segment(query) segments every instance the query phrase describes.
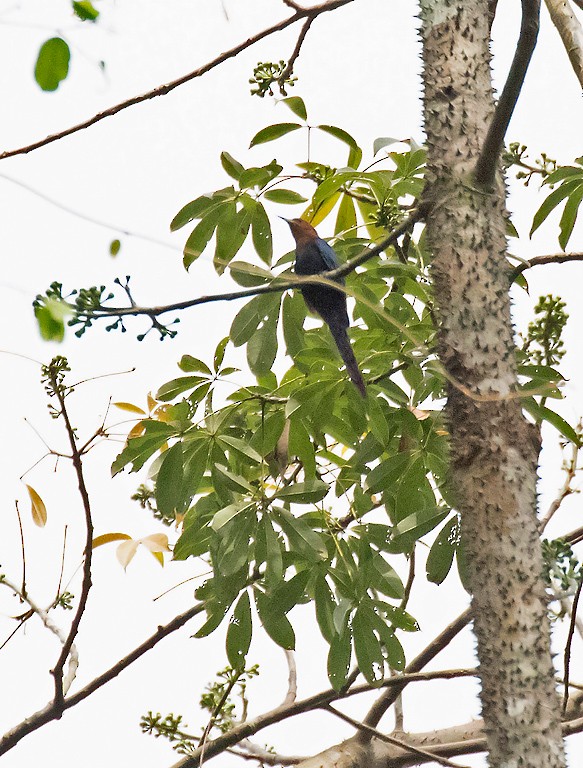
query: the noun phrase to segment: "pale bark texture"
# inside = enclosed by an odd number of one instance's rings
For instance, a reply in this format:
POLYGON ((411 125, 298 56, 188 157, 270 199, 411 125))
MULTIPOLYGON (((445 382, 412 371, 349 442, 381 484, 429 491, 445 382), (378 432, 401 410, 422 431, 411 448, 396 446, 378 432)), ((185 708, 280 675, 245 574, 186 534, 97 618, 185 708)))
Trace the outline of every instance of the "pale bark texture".
POLYGON ((536 469, 539 447, 537 430, 523 418, 519 400, 515 397, 516 375, 506 256, 504 185, 499 175, 494 191, 476 190, 472 174, 494 111, 489 50, 488 0, 421 0, 421 11, 424 52, 425 122, 429 153, 428 202, 433 206, 427 222, 427 239, 433 255, 433 276, 440 331, 437 350, 450 378, 447 411, 451 436, 452 462, 451 481, 462 516, 462 537, 467 558, 482 685, 482 708, 491 766, 546 768, 564 765, 559 706, 554 681, 535 502, 536 469))

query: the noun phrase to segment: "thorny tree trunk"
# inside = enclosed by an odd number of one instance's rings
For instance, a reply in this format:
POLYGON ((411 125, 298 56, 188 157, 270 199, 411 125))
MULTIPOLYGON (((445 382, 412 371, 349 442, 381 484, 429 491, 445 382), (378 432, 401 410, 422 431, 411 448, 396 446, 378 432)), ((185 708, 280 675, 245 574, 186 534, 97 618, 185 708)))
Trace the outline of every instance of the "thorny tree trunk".
POLYGON ((434 259, 433 275, 440 322, 439 355, 451 379, 447 409, 452 447, 452 484, 462 516, 462 537, 467 556, 482 686, 482 705, 491 766, 546 768, 564 765, 559 706, 555 690, 548 621, 542 579, 542 561, 535 512, 536 468, 539 448, 536 430, 523 418, 519 401, 511 396, 517 386, 506 260, 504 188, 500 177, 493 193, 476 190, 471 176, 494 110, 489 62, 488 0, 421 0, 425 98, 425 123, 429 153, 429 198, 434 206, 427 223, 427 236, 434 259))

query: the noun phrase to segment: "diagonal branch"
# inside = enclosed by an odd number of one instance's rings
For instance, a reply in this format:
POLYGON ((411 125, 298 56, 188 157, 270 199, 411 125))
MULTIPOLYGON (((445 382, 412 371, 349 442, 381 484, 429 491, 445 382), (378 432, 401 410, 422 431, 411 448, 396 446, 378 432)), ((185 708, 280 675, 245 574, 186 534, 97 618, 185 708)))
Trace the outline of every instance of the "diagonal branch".
POLYGON ((204 603, 198 603, 173 619, 168 624, 159 626, 156 632, 110 668, 95 678, 74 694, 65 697, 61 707, 57 707, 54 701, 50 702, 47 706, 28 717, 0 738, 0 756, 12 749, 21 739, 53 720, 59 719, 64 711, 78 704, 104 685, 117 677, 120 673, 153 648, 163 639, 180 628, 190 620, 204 610, 204 603))
POLYGON ((507 79, 493 116, 480 156, 476 165, 474 177, 475 183, 481 187, 490 188, 494 181, 506 132, 520 93, 536 43, 539 28, 540 0, 522 0, 522 18, 519 38, 514 56, 507 79))
MULTIPOLYGON (((583 89, 583 27, 571 8, 568 0, 545 0, 551 19, 561 38, 576 76, 583 89)), ((583 2, 574 0, 583 10, 583 2)))
POLYGON ((166 84, 161 85, 149 91, 130 98, 94 115, 88 119, 69 128, 22 147, 0 153, 0 160, 13 156, 25 154, 87 128, 132 106, 160 96, 166 95, 176 88, 201 76, 265 38, 276 32, 283 30, 301 19, 307 18, 312 19, 323 13, 335 10, 354 0, 326 0, 328 1, 304 9, 294 5, 295 13, 286 19, 276 23, 221 54, 211 61, 192 71, 166 84))

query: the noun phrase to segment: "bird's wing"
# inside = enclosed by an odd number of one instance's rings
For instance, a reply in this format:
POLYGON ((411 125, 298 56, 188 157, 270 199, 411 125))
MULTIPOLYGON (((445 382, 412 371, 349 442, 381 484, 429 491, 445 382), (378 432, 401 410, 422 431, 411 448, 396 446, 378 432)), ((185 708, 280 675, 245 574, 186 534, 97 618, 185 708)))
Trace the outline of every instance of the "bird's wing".
POLYGON ((332 247, 327 242, 320 238, 319 238, 314 241, 324 264, 324 270, 332 270, 340 266, 340 263, 336 254, 332 247))

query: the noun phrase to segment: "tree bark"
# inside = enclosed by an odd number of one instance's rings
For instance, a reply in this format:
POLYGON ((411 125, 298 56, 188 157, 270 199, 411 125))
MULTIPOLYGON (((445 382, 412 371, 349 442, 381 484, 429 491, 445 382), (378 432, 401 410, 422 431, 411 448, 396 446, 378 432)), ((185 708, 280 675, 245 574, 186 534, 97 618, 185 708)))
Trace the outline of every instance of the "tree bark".
POLYGON ((467 561, 482 686, 481 700, 491 766, 536 768, 564 766, 559 704, 555 688, 536 513, 536 471, 539 448, 538 430, 524 419, 516 392, 515 348, 511 323, 505 229, 505 189, 499 173, 494 190, 486 193, 473 185, 473 173, 494 109, 490 67, 488 0, 421 0, 425 98, 425 123, 428 147, 428 199, 433 208, 427 222, 427 240, 433 255, 433 279, 439 322, 438 352, 449 379, 447 412, 451 435, 452 462, 451 483, 462 518, 462 541, 467 561))

